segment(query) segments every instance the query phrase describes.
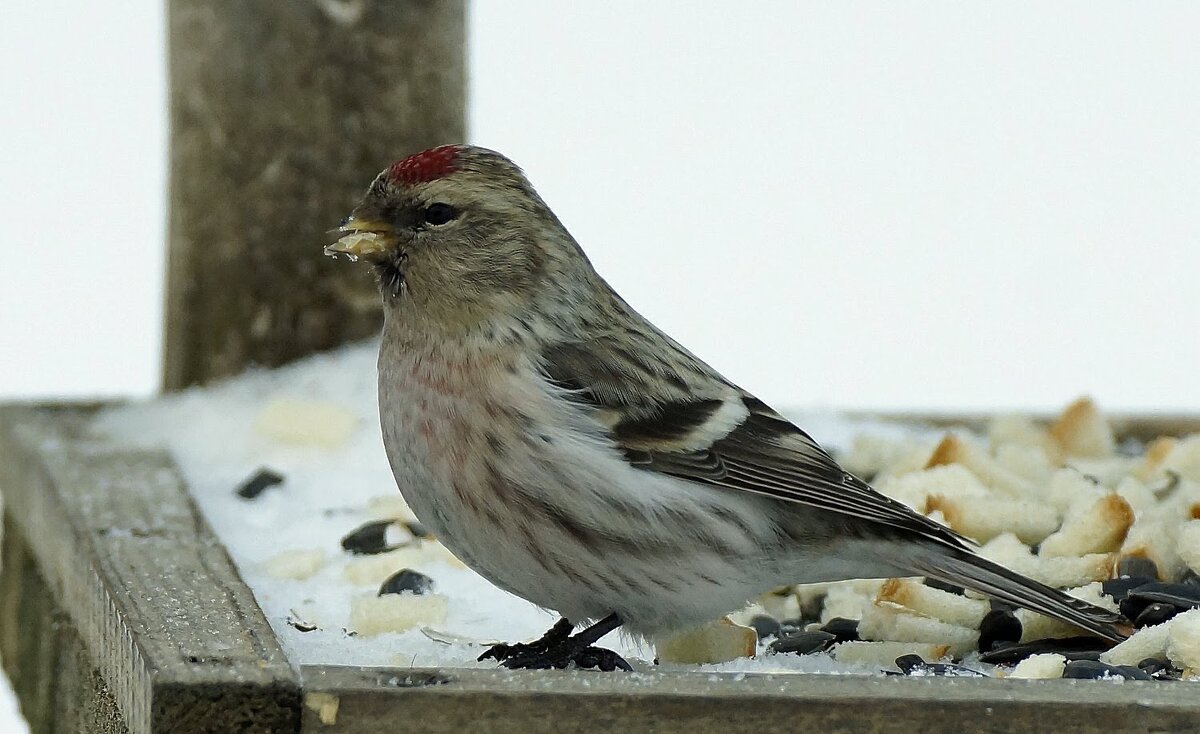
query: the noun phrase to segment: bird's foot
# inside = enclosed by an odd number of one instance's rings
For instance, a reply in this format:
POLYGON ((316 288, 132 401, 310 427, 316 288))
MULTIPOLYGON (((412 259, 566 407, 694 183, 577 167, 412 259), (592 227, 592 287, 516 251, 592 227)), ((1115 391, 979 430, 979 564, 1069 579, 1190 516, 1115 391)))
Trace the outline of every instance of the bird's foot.
POLYGON ((495 659, 503 666, 512 669, 561 669, 574 665, 580 668, 597 668, 603 671, 623 670, 632 671, 631 665, 613 651, 591 645, 603 634, 619 625, 615 617, 587 629, 574 636, 569 634, 573 626, 564 618, 540 639, 531 643, 499 644, 493 646, 479 656, 478 660, 495 659))
POLYGON ((573 665, 579 668, 596 668, 603 671, 613 671, 617 669, 628 671, 633 670, 628 662, 611 650, 594 646, 581 646, 568 639, 565 643, 550 647, 539 646, 533 643, 501 644, 495 645, 480 656, 478 660, 495 659, 506 668, 515 669, 563 669, 573 665))

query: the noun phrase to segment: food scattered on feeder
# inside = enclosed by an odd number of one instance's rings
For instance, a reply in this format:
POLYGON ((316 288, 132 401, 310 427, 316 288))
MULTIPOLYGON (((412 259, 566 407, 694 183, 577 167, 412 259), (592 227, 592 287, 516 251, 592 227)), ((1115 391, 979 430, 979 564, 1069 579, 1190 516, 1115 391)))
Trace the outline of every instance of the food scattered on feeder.
MULTIPOLYGON (((1025 416, 997 416, 982 435, 963 431, 947 436, 913 426, 867 424, 833 416, 804 415, 800 420, 846 467, 867 478, 884 494, 983 541, 984 556, 1087 601, 1123 610, 1137 626, 1132 637, 1115 647, 1027 609, 1005 610, 960 587, 918 578, 783 586, 731 616, 751 629, 714 622, 701 630, 694 648, 662 659, 726 659, 708 670, 737 672, 888 671, 906 653, 920 656, 922 674, 953 673, 950 663, 998 676, 1061 677, 1069 660, 1096 660, 1120 672, 1123 665, 1159 678, 1200 678, 1200 436, 1116 443, 1109 425, 1091 401, 1077 401, 1049 426, 1025 416)), ((374 375, 374 344, 315 357, 279 370, 259 371, 208 388, 103 411, 97 423, 116 438, 141 446, 166 440, 201 508, 247 579, 291 658, 302 664, 381 665, 474 665, 482 639, 533 640, 552 622, 545 613, 487 583, 460 563, 422 527, 397 491, 380 445, 374 375), (417 569, 438 579, 435 594, 404 574, 417 569), (237 495, 229 491, 248 466, 272 466, 242 484, 237 495), (287 493, 262 491, 287 476, 287 493), (345 554, 327 554, 341 538, 345 554)), ((602 642, 629 659, 652 659, 653 650, 615 634, 602 642)), ((1071 672, 1113 678, 1112 669, 1076 665, 1071 672)))
POLYGON ((307 579, 321 570, 325 564, 326 556, 324 549, 311 549, 291 550, 278 553, 263 563, 263 570, 274 578, 299 581, 307 579))
POLYGON ((448 601, 446 597, 438 594, 417 595, 409 593, 376 596, 358 596, 351 599, 350 628, 362 636, 371 636, 394 632, 402 632, 422 626, 442 624, 447 619, 448 601))
POLYGON ((902 674, 915 677, 932 676, 983 677, 988 677, 983 673, 957 664, 937 662, 928 662, 916 654, 907 654, 897 658, 894 662, 902 674))
POLYGON ((344 445, 360 424, 358 416, 344 406, 324 401, 301 399, 288 396, 280 396, 272 399, 260 412, 255 423, 255 428, 263 435, 282 443, 335 450, 344 445))
POLYGON ((852 641, 837 643, 830 651, 836 661, 846 664, 870 666, 879 669, 892 668, 897 658, 906 655, 916 655, 925 660, 941 660, 949 654, 950 646, 945 644, 884 641, 852 641))
POLYGON ((656 659, 663 663, 700 664, 721 663, 740 658, 753 656, 756 650, 757 637, 753 628, 739 625, 724 617, 709 624, 656 644, 656 659))
POLYGON ((750 618, 748 622, 750 626, 754 628, 756 632, 758 640, 761 642, 773 637, 779 637, 782 626, 780 622, 770 615, 758 614, 750 618))
POLYGON ((1085 659, 1098 659, 1103 652, 1112 647, 1111 643, 1096 637, 1088 636, 1075 636, 1071 637, 1043 639, 1014 644, 1001 643, 988 652, 981 654, 980 659, 984 662, 994 664, 1014 664, 1031 655, 1046 653, 1053 653, 1061 655, 1068 660, 1085 659))
POLYGON ((420 595, 431 592, 434 587, 433 579, 417 571, 405 568, 398 572, 384 581, 379 590, 378 595, 390 594, 409 593, 420 595))
POLYGON ((1127 680, 1143 680, 1150 681, 1154 679, 1150 674, 1134 666, 1115 666, 1096 660, 1081 660, 1068 661, 1064 666, 1063 678, 1084 679, 1112 679, 1119 678, 1127 680))
POLYGON ((239 485, 235 492, 240 497, 248 500, 256 498, 270 487, 278 485, 285 481, 285 477, 263 466, 256 473, 239 485))
POLYGON ((1065 666, 1067 661, 1065 656, 1055 653, 1038 653, 1022 659, 1012 669, 1007 677, 1019 679, 1055 679, 1063 677, 1065 666))
POLYGON ((995 648, 997 644, 1015 644, 1021 640, 1023 633, 1023 627, 1013 611, 1005 609, 993 609, 984 616, 980 624, 977 648, 980 652, 988 652, 995 648))
POLYGON ((858 631, 859 624, 858 620, 842 618, 833 618, 820 627, 821 631, 832 634, 837 642, 857 641, 860 639, 858 631))
POLYGON ((367 522, 344 536, 341 541, 341 547, 346 551, 356 555, 369 555, 387 552, 394 549, 393 545, 389 544, 387 540, 387 530, 395 524, 389 520, 367 522))
POLYGON ((819 630, 800 631, 783 636, 771 642, 767 652, 779 654, 791 654, 804 655, 827 650, 838 641, 834 634, 819 630))
POLYGON ((315 631, 319 629, 318 625, 308 622, 302 619, 299 614, 292 610, 287 619, 287 623, 299 632, 306 633, 315 631))

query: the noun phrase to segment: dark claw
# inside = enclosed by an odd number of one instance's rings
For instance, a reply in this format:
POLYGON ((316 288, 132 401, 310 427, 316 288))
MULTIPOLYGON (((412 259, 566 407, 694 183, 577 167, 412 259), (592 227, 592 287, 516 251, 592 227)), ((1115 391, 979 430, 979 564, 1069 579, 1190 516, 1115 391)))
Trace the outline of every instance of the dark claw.
POLYGON ((559 645, 549 649, 529 644, 505 644, 501 643, 492 647, 479 656, 477 660, 495 659, 506 668, 515 669, 564 669, 573 664, 580 669, 597 668, 603 671, 613 671, 617 669, 633 671, 628 662, 611 650, 592 646, 577 650, 570 644, 559 645))
POLYGON ((590 645, 601 637, 621 624, 619 616, 612 614, 574 636, 570 635, 573 625, 563 618, 540 639, 530 643, 505 644, 501 643, 493 646, 479 656, 477 660, 495 659, 503 666, 512 669, 563 669, 573 664, 580 668, 598 668, 604 671, 612 671, 619 668, 626 671, 632 671, 631 666, 613 651, 590 645))
POLYGON ((575 656, 574 662, 578 668, 598 668, 603 671, 609 672, 619 669, 632 672, 632 668, 627 661, 613 651, 608 649, 593 646, 584 649, 575 656))

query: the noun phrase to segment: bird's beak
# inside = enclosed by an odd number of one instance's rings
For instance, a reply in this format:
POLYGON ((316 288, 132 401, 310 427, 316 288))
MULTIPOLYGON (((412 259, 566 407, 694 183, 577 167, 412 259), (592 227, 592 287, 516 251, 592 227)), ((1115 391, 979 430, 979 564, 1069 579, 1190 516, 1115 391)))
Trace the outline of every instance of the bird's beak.
POLYGON ((386 257, 392 248, 391 225, 381 222, 362 220, 352 217, 333 232, 343 235, 338 240, 324 249, 324 254, 335 257, 339 254, 344 254, 352 261, 363 259, 369 261, 381 260, 386 257))

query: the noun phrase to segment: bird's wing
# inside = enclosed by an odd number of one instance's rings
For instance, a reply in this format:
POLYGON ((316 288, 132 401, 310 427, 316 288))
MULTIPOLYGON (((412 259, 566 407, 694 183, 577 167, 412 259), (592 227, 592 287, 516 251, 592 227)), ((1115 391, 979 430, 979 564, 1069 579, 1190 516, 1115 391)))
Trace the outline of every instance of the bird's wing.
POLYGON ((592 339, 584 343, 557 345, 544 351, 542 365, 548 377, 588 405, 633 466, 715 486, 794 502, 912 532, 936 543, 963 550, 971 541, 878 492, 846 471, 810 436, 761 401, 725 381, 710 368, 671 341, 669 346, 679 351, 651 361, 648 350, 620 348, 629 338, 625 333, 618 339, 592 339))

